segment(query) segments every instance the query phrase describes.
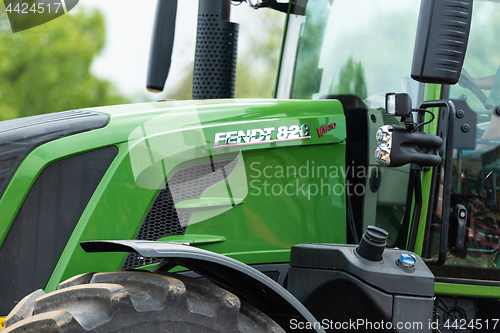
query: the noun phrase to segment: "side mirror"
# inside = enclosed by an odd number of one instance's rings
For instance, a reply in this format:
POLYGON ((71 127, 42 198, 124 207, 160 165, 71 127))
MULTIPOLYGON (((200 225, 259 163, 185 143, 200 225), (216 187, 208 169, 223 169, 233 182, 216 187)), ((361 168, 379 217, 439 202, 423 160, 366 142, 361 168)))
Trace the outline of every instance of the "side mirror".
POLYGON ((411 77, 416 80, 423 83, 454 84, 458 82, 463 64, 469 36, 472 12, 472 6, 473 0, 449 1, 434 0, 422 0, 420 10, 412 66, 411 77))
POLYGON ((158 0, 156 15, 150 53, 147 82, 147 89, 152 92, 159 92, 163 91, 170 67, 175 32, 175 28, 177 7, 177 0, 158 0))

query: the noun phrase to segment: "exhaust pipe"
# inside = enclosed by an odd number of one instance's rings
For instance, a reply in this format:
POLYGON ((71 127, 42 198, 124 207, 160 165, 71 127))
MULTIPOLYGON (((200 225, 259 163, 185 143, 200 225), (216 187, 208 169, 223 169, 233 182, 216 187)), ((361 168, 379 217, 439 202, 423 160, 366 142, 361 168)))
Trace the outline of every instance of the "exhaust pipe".
POLYGON ((210 99, 233 98, 234 94, 236 70, 238 30, 239 24, 230 22, 229 23, 231 0, 199 0, 198 24, 193 77, 193 99, 210 99))

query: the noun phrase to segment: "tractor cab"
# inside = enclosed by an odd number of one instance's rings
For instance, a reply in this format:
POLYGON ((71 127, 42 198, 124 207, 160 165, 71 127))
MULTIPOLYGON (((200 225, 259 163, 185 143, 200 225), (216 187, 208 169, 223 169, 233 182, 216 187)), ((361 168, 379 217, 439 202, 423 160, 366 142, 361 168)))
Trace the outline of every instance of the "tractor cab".
MULTIPOLYGON (((443 59, 447 53, 456 53, 456 63, 460 61, 459 44, 468 45, 458 83, 435 80, 415 75, 416 61, 426 62, 425 58, 418 58, 421 21, 430 19, 421 13, 432 1, 381 1, 366 0, 304 1, 296 0, 293 4, 287 25, 276 93, 276 98, 309 99, 339 99, 343 105, 347 130, 345 167, 366 168, 365 178, 347 173, 347 180, 354 184, 363 184, 366 190, 362 195, 353 193, 347 197, 347 229, 353 243, 371 223, 388 231, 387 246, 410 249, 421 255, 435 275, 437 296, 436 313, 444 317, 458 308, 462 318, 476 318, 477 313, 485 313, 495 301, 479 300, 465 296, 494 298, 500 295, 496 287, 500 280, 500 228, 499 170, 500 120, 500 41, 494 20, 500 13, 500 4, 496 1, 474 1, 469 32, 462 32, 462 38, 444 43, 441 51, 436 52, 433 66, 449 72, 456 71, 451 62, 443 59), (455 115, 450 117, 450 104, 429 104, 425 108, 432 111, 420 119, 426 121, 419 131, 442 137, 443 143, 437 152, 443 161, 440 165, 422 167, 417 173, 413 164, 394 167, 378 164, 375 154, 378 144, 376 132, 383 125, 405 125, 399 117, 390 116, 386 106, 386 95, 390 92, 403 92, 411 99, 411 108, 415 111, 429 100, 451 101, 455 115), (466 298, 450 298, 446 295, 462 296, 466 298)), ((450 31, 463 23, 451 23, 449 13, 466 16, 465 4, 454 4, 443 20, 445 26, 431 35, 447 38, 454 34, 450 31)), ((418 116, 414 111, 414 121, 418 125, 418 116)))

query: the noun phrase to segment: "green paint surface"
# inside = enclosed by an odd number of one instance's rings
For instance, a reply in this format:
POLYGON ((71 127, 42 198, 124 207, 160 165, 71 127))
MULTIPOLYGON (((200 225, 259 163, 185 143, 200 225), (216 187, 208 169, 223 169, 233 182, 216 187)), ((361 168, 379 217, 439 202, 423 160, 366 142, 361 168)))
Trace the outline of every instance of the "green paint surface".
POLYGON ((500 288, 496 286, 467 285, 446 283, 435 283, 434 291, 436 295, 458 296, 467 297, 495 298, 500 299, 500 288))
POLYGON ((0 201, 0 242, 4 240, 21 205, 38 175, 50 164, 74 155, 112 145, 118 147, 118 153, 90 200, 69 240, 45 289, 49 291, 54 290, 59 282, 77 274, 88 272, 115 271, 121 268, 126 257, 125 253, 85 253, 78 244, 83 241, 93 240, 134 239, 145 217, 166 179, 181 168, 211 159, 216 160, 238 155, 241 168, 222 182, 207 188, 200 199, 194 202, 178 202, 182 209, 194 209, 193 216, 184 236, 163 237, 161 241, 187 241, 206 249, 227 255, 247 263, 288 262, 291 245, 304 242, 324 242, 345 243, 345 196, 343 192, 344 176, 339 168, 344 166, 346 129, 341 103, 335 100, 305 101, 261 100, 226 100, 147 103, 97 108, 92 110, 110 115, 110 123, 104 128, 55 140, 40 146, 30 153, 17 170, 0 201), (265 142, 233 147, 214 148, 215 134, 265 128, 274 128, 271 139, 278 142, 265 142), (307 124, 310 131, 305 139, 286 141, 276 141, 278 127, 290 128, 307 124), (243 179, 249 187, 245 197, 238 197, 238 187, 233 185, 243 179), (229 201, 217 197, 223 189, 231 189, 229 201), (335 128, 319 136, 318 129, 333 123, 335 128), (163 183, 148 182, 156 175, 160 172, 163 183), (227 210, 214 215, 213 211, 223 208, 227 210), (149 163, 143 170, 141 163, 149 163))

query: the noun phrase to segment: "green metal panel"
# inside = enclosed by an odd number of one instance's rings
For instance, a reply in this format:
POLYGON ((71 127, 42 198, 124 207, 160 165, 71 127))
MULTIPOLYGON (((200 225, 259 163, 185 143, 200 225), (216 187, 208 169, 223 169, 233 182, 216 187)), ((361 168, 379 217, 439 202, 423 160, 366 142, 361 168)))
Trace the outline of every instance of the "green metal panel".
MULTIPOLYGON (((47 291, 55 289, 59 281, 80 273, 91 271, 113 271, 121 268, 126 255, 118 253, 85 253, 79 246, 80 241, 107 239, 134 239, 151 205, 159 192, 159 187, 151 188, 143 185, 134 169, 135 141, 129 143, 132 134, 139 131, 146 134, 142 139, 147 149, 153 149, 159 145, 177 150, 181 145, 206 147, 205 152, 197 149, 168 157, 160 150, 150 151, 151 155, 158 154, 164 173, 167 177, 182 166, 193 164, 206 157, 221 159, 240 150, 250 191, 238 206, 187 227, 186 234, 195 241, 193 245, 228 255, 248 263, 287 262, 291 245, 303 242, 330 242, 345 243, 345 197, 341 190, 345 180, 341 170, 345 162, 345 142, 346 132, 342 106, 336 100, 308 101, 281 101, 269 100, 229 100, 150 103, 99 108, 94 111, 110 114, 110 122, 105 128, 54 140, 35 149, 19 167, 0 201, 0 241, 4 239, 20 207, 36 178, 47 165, 73 155, 111 145, 118 147, 119 152, 86 207, 46 287, 47 291), (214 148, 215 134, 274 127, 268 140, 242 145, 214 148), (328 176, 299 176, 279 177, 276 173, 280 167, 293 166, 300 170, 312 169, 313 165, 327 168, 328 176), (290 126, 309 124, 309 135, 298 140, 277 140, 277 129, 282 126, 290 126), (335 128, 319 136, 318 129, 332 123, 336 124, 335 128), (265 194, 265 181, 277 183, 270 194, 265 194), (278 193, 278 187, 289 185, 288 192, 294 187, 293 196, 284 192, 278 193), (254 195, 255 188, 262 188, 262 195, 254 195), (330 178, 331 166, 337 167, 337 171, 330 178), (273 171, 273 176, 268 178, 268 171, 273 171), (337 195, 332 195, 334 185, 337 195)), ((219 200, 210 200, 213 209, 222 204, 219 200)), ((185 207, 200 205, 195 202, 182 202, 185 207)), ((205 191, 216 194, 217 184, 205 191)))
POLYGON ((493 286, 469 285, 456 284, 448 283, 435 283, 434 291, 436 295, 460 296, 465 297, 472 297, 491 298, 500 299, 500 288, 493 286))
POLYGON ((186 234, 213 234, 225 237, 225 242, 208 244, 199 246, 208 250, 228 255, 236 259, 249 263, 260 263, 264 254, 273 260, 288 261, 289 251, 292 245, 305 242, 345 243, 346 238, 344 177, 338 167, 343 165, 345 157, 343 145, 319 145, 305 148, 301 147, 285 149, 249 151, 243 154, 249 186, 249 192, 243 203, 214 218, 188 226, 186 234), (258 255, 250 256, 253 251, 258 251, 258 255), (295 166, 295 175, 291 166, 295 166))

